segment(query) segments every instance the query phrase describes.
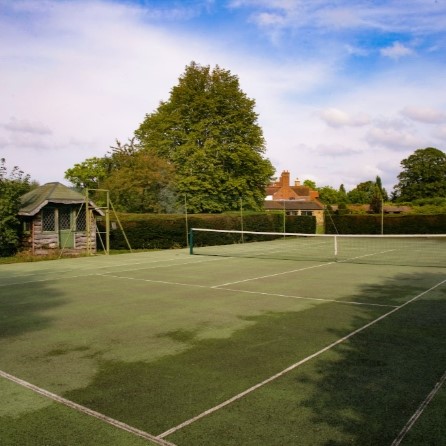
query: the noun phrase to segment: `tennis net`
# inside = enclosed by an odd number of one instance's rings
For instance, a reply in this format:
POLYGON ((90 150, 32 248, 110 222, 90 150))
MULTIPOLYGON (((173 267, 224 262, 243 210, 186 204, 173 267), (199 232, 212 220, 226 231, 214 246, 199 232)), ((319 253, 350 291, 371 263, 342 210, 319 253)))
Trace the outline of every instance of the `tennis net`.
POLYGON ((207 255, 237 257, 249 257, 291 260, 312 260, 326 262, 338 262, 378 264, 422 266, 446 267, 446 234, 426 235, 340 235, 261 232, 193 228, 190 232, 190 253, 197 255, 207 255))

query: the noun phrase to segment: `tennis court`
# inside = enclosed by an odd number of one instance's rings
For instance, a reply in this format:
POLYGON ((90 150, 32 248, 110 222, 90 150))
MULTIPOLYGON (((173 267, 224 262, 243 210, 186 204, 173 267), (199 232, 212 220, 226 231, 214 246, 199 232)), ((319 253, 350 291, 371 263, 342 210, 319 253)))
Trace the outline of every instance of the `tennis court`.
MULTIPOLYGON (((238 245, 212 250, 200 247, 193 256, 187 249, 93 257, 0 266, 0 444, 5 445, 169 445, 186 446, 209 445, 445 445, 446 373, 446 267, 444 240, 428 240, 432 261, 406 261, 430 257, 417 242, 404 244, 397 259, 394 245, 369 245, 359 256, 374 258, 385 251, 386 261, 351 263, 347 257, 336 261, 319 258, 321 251, 298 260, 287 255, 283 239, 279 248, 268 248, 266 242, 247 244, 247 253, 238 245)), ((310 243, 303 242, 298 251, 303 252, 310 243)))

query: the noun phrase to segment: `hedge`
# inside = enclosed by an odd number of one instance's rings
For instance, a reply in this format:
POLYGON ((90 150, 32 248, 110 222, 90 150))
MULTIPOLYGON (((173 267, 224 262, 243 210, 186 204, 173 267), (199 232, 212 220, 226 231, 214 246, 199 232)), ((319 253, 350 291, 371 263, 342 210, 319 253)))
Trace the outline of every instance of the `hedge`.
MULTIPOLYGON (((384 216, 383 223, 383 234, 446 234, 446 214, 430 215, 410 214, 412 215, 394 215, 384 216)), ((381 234, 381 224, 382 220, 380 215, 361 215, 352 214, 348 215, 325 215, 325 233, 330 234, 381 234)))
MULTIPOLYGON (((162 249, 181 248, 187 246, 186 227, 186 217, 182 215, 152 214, 118 214, 119 220, 132 249, 162 249)), ((241 230, 241 215, 235 214, 197 214, 189 215, 187 219, 187 227, 234 230, 241 230)), ((243 216, 243 230, 259 232, 283 232, 283 226, 284 222, 282 213, 251 213, 243 216)), ((316 233, 316 219, 312 216, 287 216, 285 223, 285 232, 316 233)), ((127 249, 127 244, 115 218, 111 215, 110 249, 127 249)), ((98 221, 98 229, 101 233, 105 232, 104 221, 98 221)), ((224 236, 220 240, 215 243, 224 243, 224 236)))

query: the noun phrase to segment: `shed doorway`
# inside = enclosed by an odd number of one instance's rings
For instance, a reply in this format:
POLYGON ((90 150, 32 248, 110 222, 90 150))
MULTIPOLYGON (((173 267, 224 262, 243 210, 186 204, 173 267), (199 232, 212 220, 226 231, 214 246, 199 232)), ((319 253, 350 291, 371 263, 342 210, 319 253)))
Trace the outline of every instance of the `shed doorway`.
POLYGON ((69 206, 63 206, 58 209, 59 237, 59 246, 64 249, 69 248, 74 248, 74 235, 72 213, 72 208, 69 206))

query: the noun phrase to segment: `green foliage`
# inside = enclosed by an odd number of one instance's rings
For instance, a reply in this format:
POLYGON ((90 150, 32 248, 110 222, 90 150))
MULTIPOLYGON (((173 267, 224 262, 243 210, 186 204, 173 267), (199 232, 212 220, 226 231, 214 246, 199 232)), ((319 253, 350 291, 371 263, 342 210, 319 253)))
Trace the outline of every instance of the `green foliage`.
POLYGON ((369 204, 375 191, 375 183, 372 181, 367 181, 359 184, 353 189, 346 194, 350 203, 359 204, 369 204))
POLYGON ((375 184, 372 196, 370 202, 370 211, 373 213, 377 214, 381 214, 383 206, 383 199, 382 195, 381 190, 378 184, 375 184))
POLYGON ((270 161, 264 158, 265 144, 262 131, 257 122, 257 115, 254 110, 255 101, 248 98, 240 88, 238 78, 217 66, 212 70, 207 66, 201 66, 193 62, 186 69, 176 86, 172 88, 169 100, 161 103, 155 112, 147 116, 135 133, 145 151, 155 154, 173 164, 175 168, 175 187, 180 201, 186 194, 189 208, 193 213, 206 212, 219 212, 238 209, 240 197, 243 196, 245 209, 258 210, 262 208, 266 188, 274 171, 270 161))
POLYGON ((110 197, 116 210, 128 212, 162 212, 166 210, 168 200, 167 191, 171 186, 170 182, 171 180, 173 169, 167 162, 155 156, 151 156, 146 152, 137 152, 132 154, 119 154, 119 167, 112 169, 109 175, 102 183, 102 188, 110 190, 110 197))
POLYGON ((5 159, 1 157, 0 162, 0 256, 3 257, 9 256, 15 253, 19 246, 19 221, 17 216, 20 206, 20 196, 29 191, 31 187, 30 180, 30 176, 25 174, 16 165, 8 175, 5 159))
POLYGON ((338 193, 338 201, 340 204, 349 202, 348 201, 348 199, 346 190, 344 184, 341 184, 338 193))
MULTIPOLYGON (((134 143, 134 138, 124 145, 117 140, 116 145, 111 147, 112 151, 102 158, 90 158, 66 171, 64 177, 78 188, 101 189, 109 189, 112 203, 117 210, 124 212, 176 212, 176 196, 172 181, 174 169, 172 165, 155 154, 140 150, 134 143)), ((90 195, 98 205, 107 205, 103 201, 103 194, 97 193, 93 190, 90 195)))
POLYGON ((343 201, 340 194, 337 190, 330 186, 324 186, 322 187, 317 189, 319 193, 319 198, 322 203, 327 204, 336 204, 343 201))
MULTIPOLYGON (((434 215, 417 215, 396 215, 384 216, 384 234, 442 234, 446 232, 446 214, 434 215)), ((332 215, 325 220, 325 232, 328 234, 381 234, 381 216, 377 215, 365 215, 351 214, 349 215, 332 215)))
MULTIPOLYGON (((177 215, 129 214, 120 214, 119 218, 132 249, 160 249, 181 248, 187 245, 185 216, 177 215)), ((188 216, 188 228, 202 228, 236 230, 241 230, 241 218, 239 214, 204 214, 188 216)), ((252 213, 243 217, 243 227, 245 231, 272 232, 283 232, 283 213, 252 213)), ((316 229, 316 221, 314 216, 286 216, 286 232, 315 233, 316 229)), ((112 249, 127 249, 126 241, 121 231, 118 229, 111 232, 110 240, 112 249)), ((217 244, 226 240, 222 235, 219 239, 218 235, 212 237, 212 241, 217 244)), ((102 223, 100 223, 100 232, 105 230, 102 223)))
POLYGON ((347 193, 348 202, 355 204, 370 204, 375 213, 379 213, 381 208, 381 201, 388 201, 388 196, 387 191, 383 188, 381 180, 379 176, 377 176, 375 182, 370 180, 359 184, 353 189, 347 193))
POLYGON ((304 180, 303 185, 308 187, 313 190, 317 190, 317 187, 315 181, 310 180, 306 179, 308 180, 304 180))
POLYGON ((94 157, 87 159, 81 163, 76 164, 71 168, 65 171, 65 178, 73 184, 77 188, 82 189, 89 188, 96 189, 100 187, 102 181, 106 178, 108 170, 108 165, 107 158, 103 157, 103 158, 94 157))
MULTIPOLYGON (((438 197, 433 198, 428 198, 418 199, 413 201, 409 204, 411 208, 411 213, 422 214, 446 214, 446 198, 438 197)), ((406 203, 402 203, 403 205, 406 203)))
POLYGON ((446 154, 438 149, 429 147, 424 149, 419 149, 407 158, 401 161, 403 170, 398 176, 399 182, 395 187, 394 194, 394 198, 399 201, 412 201, 418 199, 438 197, 446 197, 446 154))

